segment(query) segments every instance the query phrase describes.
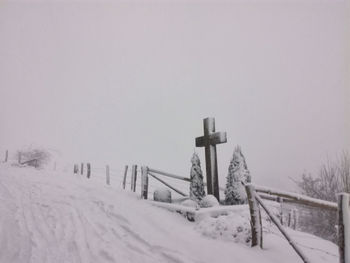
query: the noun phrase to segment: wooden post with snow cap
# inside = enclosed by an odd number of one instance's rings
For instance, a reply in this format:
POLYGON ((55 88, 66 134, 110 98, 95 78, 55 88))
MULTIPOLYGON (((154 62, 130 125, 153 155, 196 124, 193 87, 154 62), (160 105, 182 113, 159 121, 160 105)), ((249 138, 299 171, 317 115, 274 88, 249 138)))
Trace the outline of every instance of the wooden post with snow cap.
POLYGON ((134 193, 136 191, 136 187, 137 175, 137 165, 132 165, 132 169, 131 184, 131 189, 134 193))
POLYGON ((106 184, 109 185, 110 185, 110 170, 109 165, 106 165, 106 184))
POLYGON ((128 165, 125 165, 124 175, 123 180, 123 189, 125 189, 126 185, 126 180, 128 168, 128 165))
POLYGON ((245 187, 247 195, 250 213, 251 219, 250 223, 251 225, 252 240, 251 245, 253 247, 259 245, 261 249, 262 247, 263 249, 263 245, 262 226, 261 215, 258 202, 257 203, 256 196, 255 198, 256 193, 252 184, 246 184, 245 187))
POLYGON ((141 198, 144 199, 148 199, 148 167, 146 166, 142 166, 141 169, 141 198))
POLYGON ((5 155, 5 161, 3 162, 7 162, 8 160, 8 150, 6 150, 5 155))
POLYGON ((342 263, 350 263, 350 202, 350 194, 346 193, 341 193, 337 195, 338 201, 338 236, 339 258, 339 262, 342 263))
POLYGON ((81 172, 80 170, 81 174, 82 175, 83 175, 84 165, 84 163, 81 163, 81 172))
POLYGON ((89 163, 86 164, 87 168, 87 178, 90 178, 91 174, 91 164, 89 163))
POLYGON ((207 193, 214 195, 220 202, 219 191, 218 173, 217 162, 217 157, 216 144, 226 143, 227 139, 226 132, 215 132, 215 118, 206 118, 203 120, 204 130, 204 136, 198 137, 195 140, 196 147, 205 147, 206 172, 207 186, 207 193))

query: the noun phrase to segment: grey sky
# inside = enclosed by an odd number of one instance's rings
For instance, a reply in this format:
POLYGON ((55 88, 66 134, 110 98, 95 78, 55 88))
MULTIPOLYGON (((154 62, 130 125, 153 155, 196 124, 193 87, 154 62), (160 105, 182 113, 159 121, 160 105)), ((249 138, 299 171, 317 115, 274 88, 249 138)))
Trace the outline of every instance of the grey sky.
MULTIPOLYGON (((349 100, 349 83, 346 77, 349 73, 346 26, 349 22, 348 1, 291 1, 280 3, 273 1, 178 2, 174 1, 133 3, 53 2, 48 3, 32 2, 1 2, 0 10, 0 149, 13 149, 32 144, 59 149, 68 161, 89 161, 101 164, 110 163, 121 168, 125 164, 138 163, 185 175, 189 172, 195 137, 203 135, 202 118, 210 116, 215 117, 217 131, 227 131, 228 143, 218 146, 220 182, 223 186, 234 145, 241 145, 254 180, 261 184, 286 188, 292 183, 287 177, 297 177, 304 171, 316 172, 328 155, 333 158, 343 150, 350 149, 349 100)), ((203 148, 198 148, 203 165, 205 171, 203 148)))

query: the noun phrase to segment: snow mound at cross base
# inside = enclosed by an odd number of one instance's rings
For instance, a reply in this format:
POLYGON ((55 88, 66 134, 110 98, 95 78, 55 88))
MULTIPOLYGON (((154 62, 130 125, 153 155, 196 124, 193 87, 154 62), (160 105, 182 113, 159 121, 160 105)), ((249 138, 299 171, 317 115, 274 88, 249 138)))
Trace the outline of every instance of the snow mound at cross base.
MULTIPOLYGON (((266 263, 276 262, 293 263, 301 261, 285 240, 277 235, 270 235, 265 240, 266 250, 253 249, 243 244, 209 238, 196 231, 196 223, 190 223, 178 214, 154 207, 139 199, 138 195, 121 190, 119 186, 112 184, 116 178, 111 175, 112 186, 106 186, 93 178, 89 180, 79 175, 68 174, 48 171, 40 171, 30 168, 14 168, 0 164, 0 263, 33 263, 118 262, 169 262, 173 263, 224 262, 239 262, 244 263, 253 262, 266 263)), ((299 240, 307 240, 312 237, 310 247, 315 249, 304 249, 313 262, 337 262, 337 247, 329 242, 299 232, 299 240)))
POLYGON ((195 229, 201 233, 205 236, 215 239, 219 239, 228 241, 232 241, 250 246, 251 240, 251 233, 249 213, 248 207, 240 206, 243 208, 235 212, 231 212, 226 215, 222 215, 215 218, 211 217, 206 217, 201 220, 196 224, 195 229))

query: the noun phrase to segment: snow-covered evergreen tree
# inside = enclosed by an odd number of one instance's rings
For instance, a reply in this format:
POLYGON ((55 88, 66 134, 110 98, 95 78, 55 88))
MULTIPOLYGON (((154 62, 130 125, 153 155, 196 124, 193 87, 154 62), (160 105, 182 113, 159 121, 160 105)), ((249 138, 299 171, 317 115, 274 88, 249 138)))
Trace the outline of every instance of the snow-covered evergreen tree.
POLYGON ((251 182, 250 172, 248 170, 244 155, 242 153, 240 146, 237 146, 234 151, 228 170, 227 180, 225 192, 225 203, 229 205, 239 204, 243 204, 247 202, 247 198, 245 189, 242 183, 247 183, 251 182))
POLYGON ((203 179, 202 171, 200 165, 200 160, 197 154, 195 153, 194 153, 191 159, 192 166, 191 169, 190 176, 191 180, 190 189, 190 198, 198 203, 205 195, 203 179))

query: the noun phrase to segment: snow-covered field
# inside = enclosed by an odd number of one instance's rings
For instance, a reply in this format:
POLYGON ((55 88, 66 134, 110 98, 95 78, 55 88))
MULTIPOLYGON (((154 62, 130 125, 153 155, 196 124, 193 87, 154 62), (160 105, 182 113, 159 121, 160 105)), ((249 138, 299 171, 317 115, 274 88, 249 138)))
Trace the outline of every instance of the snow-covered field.
MULTIPOLYGON (((109 186, 104 185, 102 180, 87 179, 79 175, 26 168, 11 167, 7 164, 0 164, 0 263, 20 262, 47 263, 64 262, 70 263, 77 262, 121 262, 171 262, 175 263, 188 262, 254 262, 265 263, 278 262, 289 263, 302 262, 287 242, 272 225, 264 223, 264 249, 251 248, 246 243, 247 210, 242 207, 242 212, 238 212, 216 218, 205 217, 196 223, 189 222, 183 216, 155 207, 144 201, 139 199, 139 195, 122 190, 115 185, 109 186)), ((337 246, 329 242, 308 234, 289 230, 291 234, 312 262, 338 262, 337 246)))

